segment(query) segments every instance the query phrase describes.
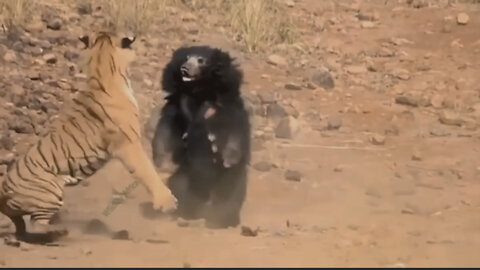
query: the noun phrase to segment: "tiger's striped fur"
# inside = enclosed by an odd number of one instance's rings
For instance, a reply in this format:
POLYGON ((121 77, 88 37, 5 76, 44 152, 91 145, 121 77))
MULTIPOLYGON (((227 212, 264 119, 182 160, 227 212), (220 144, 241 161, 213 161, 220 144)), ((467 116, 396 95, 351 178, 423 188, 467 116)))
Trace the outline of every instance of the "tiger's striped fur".
POLYGON ((43 137, 13 164, 9 167, 6 176, 0 184, 0 212, 8 216, 15 224, 17 237, 21 237, 27 233, 23 215, 29 215, 33 224, 48 224, 53 215, 63 206, 63 187, 73 179, 92 175, 108 161, 112 159, 119 159, 135 179, 144 183, 153 196, 153 208, 171 212, 176 206, 176 200, 156 173, 152 163, 141 144, 138 109, 127 74, 127 68, 134 57, 134 52, 130 46, 134 39, 128 38, 118 38, 115 34, 101 33, 93 40, 86 36, 80 39, 86 44, 83 66, 88 77, 86 90, 78 92, 76 97, 61 111, 59 116, 53 123, 47 135, 43 137))

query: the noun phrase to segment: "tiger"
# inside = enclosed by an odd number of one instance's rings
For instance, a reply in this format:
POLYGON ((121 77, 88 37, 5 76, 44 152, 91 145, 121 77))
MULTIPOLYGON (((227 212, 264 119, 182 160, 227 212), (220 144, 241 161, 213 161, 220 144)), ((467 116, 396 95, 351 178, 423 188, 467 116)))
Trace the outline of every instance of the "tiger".
POLYGON ((15 238, 28 241, 32 235, 66 235, 67 229, 55 230, 49 222, 63 205, 63 193, 66 186, 92 175, 110 160, 119 160, 134 179, 144 184, 152 196, 153 209, 169 213, 177 208, 177 201, 158 174, 141 142, 139 110, 127 72, 129 65, 135 58, 135 51, 131 47, 136 37, 125 37, 109 32, 99 32, 95 34, 86 35, 79 38, 85 46, 83 50, 80 65, 87 78, 85 90, 78 91, 72 99, 66 103, 46 133, 22 155, 17 158, 8 168, 4 178, 0 180, 0 212, 9 217, 15 226, 15 238), (23 216, 30 216, 30 226, 28 230, 23 216))

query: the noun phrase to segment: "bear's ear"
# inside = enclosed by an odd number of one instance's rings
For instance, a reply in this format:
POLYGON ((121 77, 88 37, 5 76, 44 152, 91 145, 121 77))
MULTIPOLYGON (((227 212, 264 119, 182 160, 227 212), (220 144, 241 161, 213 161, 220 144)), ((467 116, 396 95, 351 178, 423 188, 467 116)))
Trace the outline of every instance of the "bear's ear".
POLYGON ((211 63, 214 74, 219 75, 221 75, 222 72, 227 69, 231 66, 232 59, 229 54, 222 51, 216 48, 211 57, 211 63))
POLYGON ((131 49, 131 45, 135 42, 136 38, 135 36, 131 37, 124 37, 121 42, 123 43, 121 45, 123 49, 131 49))
POLYGON ((84 36, 80 36, 79 39, 85 46, 84 49, 90 48, 89 47, 90 44, 89 43, 90 39, 89 41, 89 36, 87 35, 82 35, 84 36))

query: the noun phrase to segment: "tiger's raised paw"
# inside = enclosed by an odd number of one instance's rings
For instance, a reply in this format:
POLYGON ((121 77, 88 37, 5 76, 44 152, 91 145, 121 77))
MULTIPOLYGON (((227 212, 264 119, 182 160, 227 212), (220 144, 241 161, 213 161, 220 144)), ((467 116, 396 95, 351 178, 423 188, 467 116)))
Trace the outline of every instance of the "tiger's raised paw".
POLYGON ((176 210, 177 208, 177 204, 178 202, 176 197, 168 190, 168 192, 166 195, 165 193, 160 196, 157 196, 153 201, 153 209, 156 210, 160 210, 165 213, 170 213, 176 210))

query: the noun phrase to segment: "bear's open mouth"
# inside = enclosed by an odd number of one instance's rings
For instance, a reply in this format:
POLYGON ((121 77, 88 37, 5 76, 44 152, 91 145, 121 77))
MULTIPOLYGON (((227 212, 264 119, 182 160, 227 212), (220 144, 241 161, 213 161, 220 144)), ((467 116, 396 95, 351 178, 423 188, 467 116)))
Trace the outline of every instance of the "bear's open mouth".
POLYGON ((188 71, 189 70, 183 69, 181 71, 182 79, 184 82, 188 82, 193 81, 195 80, 195 76, 194 75, 190 75, 188 71))

